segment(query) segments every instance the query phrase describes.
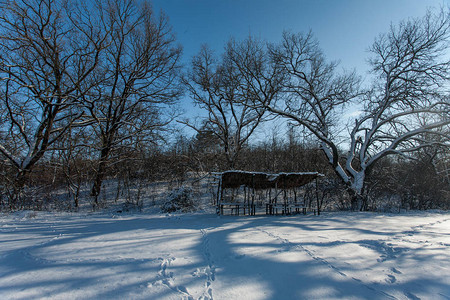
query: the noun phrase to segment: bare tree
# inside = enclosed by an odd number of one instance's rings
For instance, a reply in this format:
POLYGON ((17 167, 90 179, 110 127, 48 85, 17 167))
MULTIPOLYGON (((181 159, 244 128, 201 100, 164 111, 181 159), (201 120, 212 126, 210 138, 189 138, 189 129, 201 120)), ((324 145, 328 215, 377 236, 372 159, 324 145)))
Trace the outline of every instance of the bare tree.
POLYGON ((85 93, 90 87, 84 84, 86 77, 97 67, 100 53, 104 47, 105 36, 97 30, 98 22, 86 8, 71 6, 62 1, 53 0, 11 1, 7 0, 0 2, 0 25, 0 51, 1 117, 2 121, 1 128, 0 152, 16 171, 12 194, 17 196, 17 188, 21 188, 25 182, 27 174, 33 167, 65 132, 69 126, 82 123, 82 113, 72 107, 79 98, 81 93, 85 93), (79 89, 83 84, 85 89, 79 89))
POLYGON ((274 113, 285 117, 305 127, 317 137, 321 144, 321 148, 338 176, 345 182, 354 199, 354 208, 364 209, 366 177, 375 164, 383 157, 395 154, 407 157, 416 150, 436 144, 435 140, 424 139, 424 133, 441 136, 440 144, 448 148, 449 137, 442 128, 450 124, 448 85, 450 63, 446 54, 450 29, 450 20, 448 11, 442 10, 440 14, 428 13, 423 19, 412 19, 391 27, 389 32, 378 37, 370 49, 375 56, 370 61, 374 78, 373 88, 363 94, 358 92, 358 80, 354 74, 337 75, 335 63, 327 63, 311 34, 301 35, 285 33, 281 45, 271 47, 271 55, 287 75, 288 80, 284 83, 283 101, 261 103, 265 108, 274 113), (361 114, 349 128, 349 135, 346 141, 350 150, 346 153, 340 153, 338 146, 343 140, 337 136, 336 126, 344 108, 355 99, 362 102, 364 107, 361 114))
POLYGON ((164 109, 175 103, 180 94, 180 89, 177 83, 181 47, 175 44, 175 40, 167 19, 163 14, 158 18, 153 14, 149 2, 145 1, 139 4, 132 0, 122 0, 118 1, 106 0, 96 4, 100 7, 102 22, 102 30, 106 33, 109 46, 100 58, 102 62, 90 78, 96 87, 93 92, 84 96, 84 105, 86 110, 95 122, 92 128, 98 140, 97 147, 99 154, 91 194, 94 199, 94 206, 98 205, 97 200, 106 171, 109 159, 114 150, 121 146, 130 146, 134 143, 155 142, 160 132, 173 119, 164 109))
POLYGON ((229 42, 222 60, 218 60, 207 47, 203 46, 198 55, 193 58, 191 68, 184 81, 195 104, 208 113, 199 126, 187 122, 183 122, 200 133, 205 132, 211 132, 221 141, 228 168, 234 169, 242 149, 263 119, 264 110, 252 107, 257 98, 263 97, 265 101, 270 101, 276 94, 276 89, 270 86, 277 74, 265 61, 264 45, 250 38, 239 44, 233 40, 229 42), (260 90, 256 95, 249 85, 258 84, 260 90), (242 72, 242 68, 252 72, 253 78, 242 72))
POLYGON ((359 81, 354 73, 350 73, 341 75, 336 73, 337 62, 327 63, 317 41, 310 32, 306 35, 284 32, 281 45, 271 45, 270 52, 272 58, 286 75, 282 96, 275 102, 266 102, 261 104, 271 112, 289 119, 294 124, 298 124, 308 129, 320 142, 320 146, 336 173, 342 178, 347 177, 345 169, 341 164, 339 146, 340 141, 339 126, 343 116, 344 110, 359 94, 358 89, 359 81))
MULTIPOLYGON (((450 108, 448 84, 450 67, 450 61, 446 53, 449 47, 450 27, 450 12, 442 10, 437 16, 429 12, 421 19, 414 19, 403 22, 396 26, 392 26, 389 32, 377 38, 370 49, 374 55, 370 62, 374 74, 378 77, 374 82, 373 87, 367 94, 365 99, 363 113, 359 119, 355 120, 355 124, 350 134, 350 149, 347 159, 347 170, 351 177, 355 178, 354 190, 359 195, 363 194, 365 177, 377 161, 388 155, 396 154, 408 157, 417 150, 438 144, 449 148, 450 136, 442 130, 450 124, 450 108), (438 142, 432 136, 440 136, 438 142), (357 161, 357 166, 352 165, 357 161)), ((366 204, 361 202, 357 204, 360 208, 366 204)))

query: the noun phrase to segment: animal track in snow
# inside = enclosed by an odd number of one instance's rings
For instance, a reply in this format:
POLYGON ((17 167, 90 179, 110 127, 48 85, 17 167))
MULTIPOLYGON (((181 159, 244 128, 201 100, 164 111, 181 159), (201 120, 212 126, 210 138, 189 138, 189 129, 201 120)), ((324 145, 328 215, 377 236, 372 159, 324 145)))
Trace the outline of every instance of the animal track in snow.
MULTIPOLYGON (((325 265, 340 275, 344 277, 349 277, 345 273, 325 259, 317 256, 311 251, 307 249, 299 243, 293 243, 288 240, 263 229, 257 228, 258 230, 279 241, 283 244, 287 246, 286 248, 280 251, 281 252, 283 251, 300 250, 304 252, 316 261, 321 263, 325 265)), ((383 291, 377 289, 372 286, 365 283, 361 280, 355 277, 351 277, 352 280, 370 290, 374 292, 382 294, 385 298, 392 299, 396 299, 395 297, 383 291)))
POLYGON ((424 233, 425 235, 434 233, 430 232, 423 231, 426 227, 430 227, 439 224, 445 223, 450 221, 450 218, 447 219, 439 220, 438 221, 422 224, 410 227, 410 230, 404 231, 399 233, 392 237, 392 239, 401 241, 402 242, 406 242, 412 244, 416 244, 421 247, 425 244, 431 245, 448 247, 449 245, 448 243, 440 241, 427 240, 425 236, 424 239, 419 239, 420 234, 424 233))
POLYGON ((189 294, 189 293, 186 287, 181 285, 176 285, 174 281, 175 281, 173 272, 167 272, 167 268, 170 266, 171 262, 175 260, 175 257, 172 257, 168 258, 159 258, 159 260, 161 260, 160 268, 158 272, 158 276, 160 279, 150 285, 161 285, 161 284, 166 286, 172 290, 182 295, 182 299, 194 300, 193 296, 189 294))
POLYGON ((209 240, 208 235, 205 229, 201 229, 200 231, 202 235, 202 248, 204 256, 208 265, 208 266, 204 268, 198 269, 194 272, 193 276, 199 277, 200 276, 206 276, 205 289, 203 292, 202 296, 199 297, 199 300, 212 300, 213 298, 212 282, 215 281, 215 268, 210 249, 209 240))
POLYGON ((291 242, 290 241, 272 233, 258 228, 258 230, 277 240, 281 242, 287 246, 283 249, 280 249, 279 252, 290 251, 293 249, 297 249, 303 251, 316 261, 320 262, 326 265, 338 273, 342 276, 347 277, 347 275, 341 271, 336 267, 330 263, 326 260, 313 254, 312 251, 311 251, 307 249, 299 243, 296 244, 291 242))
POLYGON ((395 275, 393 274, 401 274, 403 273, 394 267, 393 266, 390 270, 391 274, 387 274, 387 278, 384 280, 388 283, 393 284, 397 282, 397 279, 395 275))
POLYGON ((395 283, 396 281, 396 277, 392 275, 389 275, 388 273, 387 277, 389 278, 385 279, 387 281, 385 282, 391 283, 395 283))
POLYGON ((421 299, 410 292, 406 291, 405 290, 404 294, 408 299, 415 300, 419 300, 421 299))
POLYGON ((368 248, 374 250, 379 253, 380 253, 380 258, 376 261, 380 262, 383 262, 389 260, 395 259, 403 250, 402 248, 395 247, 390 243, 385 243, 384 241, 374 240, 362 240, 357 242, 360 246, 368 248))
POLYGON ((437 224, 439 224, 450 221, 450 217, 449 219, 438 220, 438 221, 422 224, 411 227, 411 230, 403 232, 405 234, 409 236, 420 233, 420 229, 421 230, 427 227, 433 226, 437 224))

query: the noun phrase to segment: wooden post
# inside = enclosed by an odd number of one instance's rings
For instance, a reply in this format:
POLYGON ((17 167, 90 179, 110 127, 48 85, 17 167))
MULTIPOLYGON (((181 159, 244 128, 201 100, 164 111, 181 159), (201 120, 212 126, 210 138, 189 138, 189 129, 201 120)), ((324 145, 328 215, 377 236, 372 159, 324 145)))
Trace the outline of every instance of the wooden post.
POLYGON ((254 176, 252 176, 252 201, 251 206, 253 210, 254 205, 255 195, 254 178, 254 176))
POLYGON ((320 205, 319 201, 318 188, 318 180, 316 176, 315 180, 316 186, 315 188, 316 192, 317 209, 317 215, 320 215, 320 205))
POLYGON ((274 204, 277 205, 278 190, 277 186, 277 182, 275 182, 275 193, 274 204))
POLYGON ((219 215, 224 213, 223 212, 222 210, 221 212, 222 207, 221 204, 223 200, 223 196, 224 190, 222 182, 222 178, 221 177, 220 184, 220 195, 218 203, 219 209, 220 207, 219 214, 219 215))
POLYGON ((244 214, 245 216, 245 208, 247 204, 247 210, 248 208, 247 193, 247 188, 244 184, 243 190, 244 188, 244 199, 243 204, 244 214))
POLYGON ((219 200, 221 188, 222 182, 222 174, 220 178, 220 180, 219 178, 217 193, 215 201, 216 203, 213 204, 219 205, 219 200))

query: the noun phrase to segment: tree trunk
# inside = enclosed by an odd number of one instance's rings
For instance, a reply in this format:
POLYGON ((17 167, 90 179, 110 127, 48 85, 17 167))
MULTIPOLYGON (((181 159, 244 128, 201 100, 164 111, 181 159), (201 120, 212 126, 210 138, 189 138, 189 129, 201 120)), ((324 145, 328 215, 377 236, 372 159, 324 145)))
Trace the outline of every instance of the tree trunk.
POLYGON ((353 187, 348 187, 347 190, 351 200, 351 210, 354 211, 366 211, 367 209, 367 195, 365 195, 362 189, 358 190, 353 187))
POLYGON ((11 190, 9 190, 8 195, 9 206, 10 210, 14 210, 19 208, 21 200, 23 200, 23 193, 22 193, 30 172, 29 168, 27 168, 18 171, 16 176, 11 183, 11 190))
POLYGON ((98 166, 96 171, 93 185, 91 191, 91 195, 93 198, 93 207, 94 211, 98 206, 99 205, 98 200, 98 196, 100 195, 102 183, 104 179, 106 172, 107 162, 111 148, 112 147, 106 146, 101 150, 101 153, 98 166))

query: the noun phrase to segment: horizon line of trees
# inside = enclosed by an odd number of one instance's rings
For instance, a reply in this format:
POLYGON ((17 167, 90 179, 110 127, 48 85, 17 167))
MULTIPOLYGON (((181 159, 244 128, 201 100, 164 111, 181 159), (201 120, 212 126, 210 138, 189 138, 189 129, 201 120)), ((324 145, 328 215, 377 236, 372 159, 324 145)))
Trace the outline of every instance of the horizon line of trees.
POLYGON ((450 80, 450 9, 444 8, 436 12, 430 11, 422 18, 405 20, 377 37, 369 49, 371 81, 363 83, 355 72, 340 71, 337 62, 328 62, 312 33, 284 33, 279 43, 266 43, 250 37, 242 41, 230 40, 220 56, 204 45, 186 69, 181 66, 182 47, 177 42, 165 14, 155 15, 149 1, 118 0, 97 0, 89 5, 80 0, 5 0, 0 2, 0 106, 1 207, 11 209, 23 208, 31 186, 65 184, 77 207, 81 184, 89 181, 93 210, 98 208, 104 180, 113 177, 152 180, 171 176, 182 182, 189 172, 207 172, 238 168, 273 172, 282 171, 319 171, 327 174, 334 194, 350 200, 343 207, 358 210, 376 209, 376 197, 403 196, 412 208, 448 207, 449 198, 450 100, 449 86, 450 80), (288 124, 287 140, 250 144, 257 129, 276 119, 288 124), (183 94, 189 95, 195 104, 207 114, 196 123, 182 118, 175 106, 183 94), (198 132, 192 139, 178 137, 173 147, 160 148, 173 134, 174 120, 198 132), (345 125, 342 120, 348 108, 357 105, 361 113, 345 125))
MULTIPOLYGON (((168 190, 192 183, 192 179, 205 177, 208 173, 228 170, 226 158, 223 154, 221 145, 206 132, 189 138, 180 135, 170 146, 143 148, 139 151, 123 152, 114 156, 105 171, 105 176, 108 180, 108 189, 100 193, 98 208, 103 206, 107 203, 106 194, 114 198, 108 200, 116 202, 120 195, 133 205, 142 205, 142 194, 153 185, 163 182, 168 190)), ((437 159, 436 150, 427 149, 417 153, 414 160, 396 156, 384 158, 375 168, 368 183, 367 210, 382 210, 397 211, 401 209, 449 209, 450 177, 448 173, 442 172, 445 168, 445 161, 437 159)), ((336 175, 321 151, 319 144, 311 142, 300 142, 296 139, 285 139, 283 133, 274 134, 270 139, 257 143, 244 145, 236 169, 257 171, 270 173, 287 172, 317 171, 326 175, 319 182, 321 209, 352 210, 352 200, 342 182, 336 175)), ((91 183, 96 171, 95 166, 96 158, 86 152, 75 159, 68 161, 64 155, 58 156, 54 155, 38 163, 30 174, 27 184, 15 209, 48 209, 77 210, 86 193, 86 189, 91 183)), ((11 210, 8 198, 3 195, 0 199, 0 207, 4 210, 11 210)), ((1 167, 7 172, 14 173, 11 167, 3 163, 1 167)), ((312 192, 314 187, 305 187, 312 192)), ((292 135, 291 129, 287 135, 292 135)))

